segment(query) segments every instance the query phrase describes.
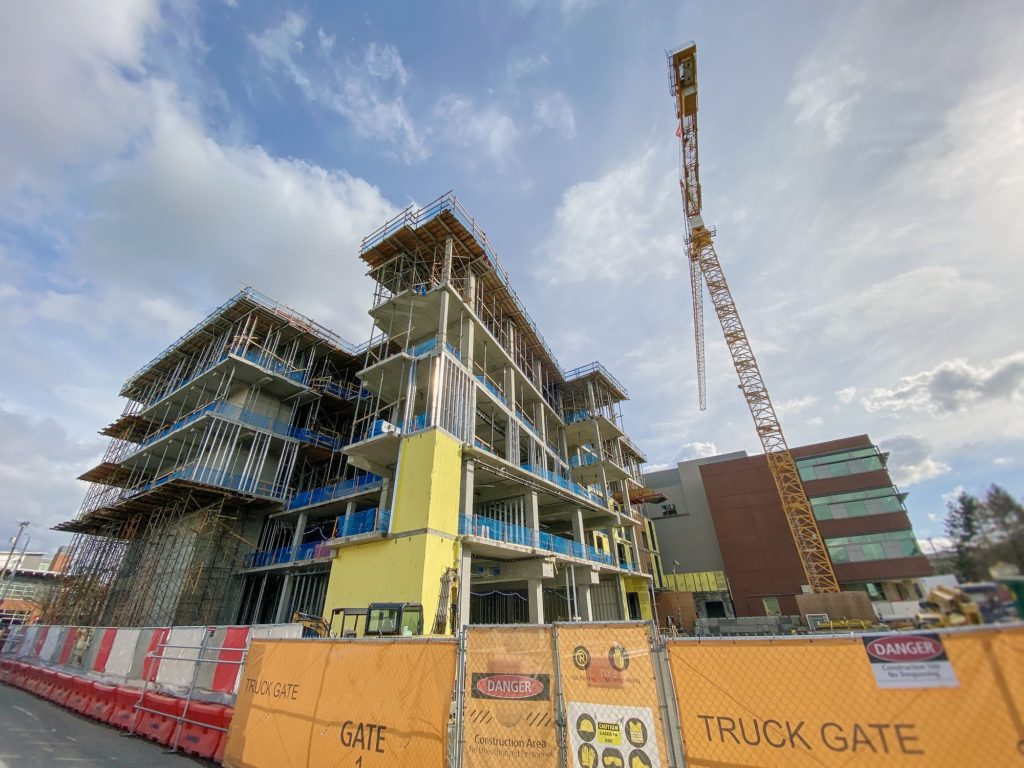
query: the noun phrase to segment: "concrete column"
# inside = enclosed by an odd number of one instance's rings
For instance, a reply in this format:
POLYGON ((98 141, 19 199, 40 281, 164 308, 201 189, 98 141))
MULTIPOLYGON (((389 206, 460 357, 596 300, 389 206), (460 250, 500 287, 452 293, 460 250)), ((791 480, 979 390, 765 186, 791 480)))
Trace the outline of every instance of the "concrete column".
POLYGON ((543 593, 543 581, 538 578, 532 578, 527 581, 528 586, 527 590, 528 594, 529 612, 529 623, 534 624, 544 624, 543 593))
POLYGON ((443 284, 450 281, 452 273, 453 249, 453 240, 450 236, 446 238, 445 245, 444 261, 443 263, 441 280, 443 284))
POLYGON ((469 624, 470 614, 472 558, 471 551, 463 543, 459 568, 459 576, 460 576, 458 597, 459 601, 458 613, 460 626, 465 626, 469 624))
POLYGON ((294 559, 297 553, 296 551, 297 547, 301 544, 305 526, 307 521, 307 514, 303 512, 298 514, 295 525, 291 542, 292 554, 291 559, 294 559))
POLYGON ((546 443, 547 435, 547 427, 545 415, 545 404, 539 401, 534 404, 534 409, 533 418, 542 443, 546 443))
POLYGON ((586 544, 585 532, 584 527, 582 510, 579 508, 575 508, 572 515, 572 522, 574 538, 582 544, 586 544))
POLYGON ((472 518, 474 511, 475 496, 474 491, 474 485, 475 463, 471 459, 464 462, 461 481, 461 508, 460 513, 462 517, 472 518))
POLYGON ((347 502, 344 520, 342 530, 340 534, 341 538, 347 536, 350 529, 351 520, 355 510, 355 500, 351 500, 347 502))
POLYGON ((532 544, 535 548, 539 546, 539 530, 540 532, 538 493, 534 490, 529 490, 526 495, 525 504, 525 509, 527 525, 533 531, 532 538, 532 544))
POLYGON ((593 621, 593 614, 590 588, 590 584, 577 582, 576 591, 577 612, 582 621, 593 621))
POLYGON ((446 290, 441 297, 439 316, 439 343, 442 349, 447 339, 447 331, 449 315, 449 307, 450 295, 446 290))
POLYGON ((291 599, 292 585, 293 578, 291 573, 285 573, 284 578, 275 613, 274 623, 286 623, 291 618, 287 614, 287 607, 291 599))
POLYGON ((461 360, 471 372, 473 368, 474 342, 475 340, 475 321, 472 315, 467 313, 465 317, 464 327, 461 341, 460 352, 461 360))

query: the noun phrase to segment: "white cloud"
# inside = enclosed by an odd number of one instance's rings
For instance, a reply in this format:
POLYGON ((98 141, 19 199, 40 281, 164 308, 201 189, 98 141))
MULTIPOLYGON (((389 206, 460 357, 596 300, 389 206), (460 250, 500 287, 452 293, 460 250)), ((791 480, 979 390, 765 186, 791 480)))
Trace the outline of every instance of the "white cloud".
POLYGON ((456 94, 447 94, 439 99, 433 110, 434 119, 442 126, 440 135, 442 139, 466 151, 463 155, 468 165, 477 165, 475 155, 487 156, 499 169, 503 169, 514 160, 514 147, 520 133, 519 129, 513 119, 494 104, 479 108, 470 97, 456 94))
POLYGON ((506 67, 508 80, 513 86, 521 79, 528 77, 537 73, 549 66, 550 62, 546 54, 533 57, 517 58, 508 62, 506 67))
POLYGON ((821 426, 824 422, 824 418, 815 416, 817 417, 812 417, 807 419, 805 423, 809 426, 821 426))
POLYGON ((0 196, 19 190, 11 201, 19 210, 31 205, 36 195, 48 196, 70 171, 92 164, 96 156, 118 151, 135 136, 143 116, 145 85, 138 77, 143 70, 144 40, 159 18, 156 0, 116 0, 100 3, 69 2, 7 3, 0 5, 0 104, 5 105, 0 123, 0 196))
POLYGON ((845 405, 851 403, 856 395, 857 391, 857 387, 852 386, 836 391, 835 395, 838 402, 845 405))
POLYGON ((32 417, 0 406, 0 433, 6 437, 0 443, 0 485, 4 490, 4 504, 0 506, 0 532, 12 531, 19 520, 29 520, 31 525, 27 532, 32 538, 31 548, 50 551, 67 537, 47 530, 53 525, 73 517, 81 502, 85 484, 75 479, 98 459, 103 449, 103 441, 98 438, 80 442, 70 438, 66 431, 52 419, 32 417))
POLYGON ((656 277, 671 278, 680 274, 684 260, 681 228, 679 224, 679 198, 669 193, 676 184, 674 168, 660 164, 658 156, 650 149, 614 169, 594 181, 581 182, 567 189, 555 214, 554 228, 540 248, 536 277, 552 283, 635 281, 656 277))
POLYGON ((818 397, 811 395, 806 395, 801 397, 781 401, 775 405, 775 409, 778 415, 783 416, 794 416, 804 411, 819 401, 818 397))
POLYGON ((571 104, 564 93, 558 91, 546 94, 538 98, 534 105, 533 116, 535 122, 538 127, 552 129, 564 138, 569 139, 573 138, 576 133, 574 112, 571 104))
POLYGON ((943 536, 932 537, 930 536, 926 538, 920 538, 919 542, 922 552, 927 555, 940 553, 950 550, 953 546, 952 540, 943 536))
POLYGON ((993 402, 1018 398, 1024 382, 1024 353, 1018 353, 994 361, 989 365, 973 365, 960 359, 942 362, 934 368, 901 379, 896 387, 875 389, 861 401, 866 411, 896 413, 911 411, 941 416, 966 410, 993 402))
POLYGON ((895 484, 906 487, 940 476, 950 471, 951 467, 932 456, 932 447, 928 441, 912 435, 899 435, 879 441, 879 445, 882 450, 891 452, 887 466, 895 484))
POLYGON ((954 488, 947 492, 942 494, 942 501, 947 504, 955 503, 958 498, 965 492, 965 487, 958 483, 954 488))
MULTIPOLYGON (((294 305, 356 341, 367 332, 368 283, 357 255, 361 237, 390 217, 395 210, 375 187, 357 178, 296 160, 271 157, 260 146, 222 144, 206 135, 201 125, 182 112, 170 93, 155 103, 151 140, 137 155, 112 167, 108 178, 97 190, 93 211, 83 224, 79 244, 71 256, 78 269, 101 282, 116 282, 125 291, 136 291, 150 299, 173 295, 176 302, 212 307, 246 282, 294 305), (337 292, 342 286, 351 300, 337 302, 337 292)), ((167 312, 166 305, 151 305, 150 311, 167 312)))
POLYGON ((329 58, 333 50, 336 40, 336 35, 332 34, 328 34, 321 28, 317 29, 318 51, 323 56, 329 58))
POLYGON ((1016 462, 1015 458, 1011 457, 998 457, 994 459, 994 464, 998 466, 1008 466, 1012 465, 1016 462))
POLYGON ((568 16, 584 12, 601 4, 606 0, 561 0, 561 7, 563 15, 568 16))
POLYGON ((787 99, 788 103, 797 109, 795 122, 809 124, 823 133, 826 148, 831 149, 838 145, 847 132, 850 113, 861 98, 865 77, 862 71, 846 64, 838 65, 829 63, 813 62, 803 66, 797 74, 787 99))
MULTIPOLYGON (((312 69, 310 64, 302 63, 305 46, 304 40, 309 19, 290 10, 277 26, 266 29, 261 34, 249 36, 249 40, 265 69, 272 74, 283 73, 299 90, 307 102, 336 113, 346 119, 357 137, 381 141, 398 147, 402 159, 409 163, 425 159, 430 154, 417 130, 404 102, 404 91, 409 81, 409 74, 404 65, 399 52, 393 45, 371 42, 363 52, 361 61, 353 62, 348 60, 332 62, 325 68, 312 69)), ((329 58, 335 39, 318 29, 317 42, 320 58, 329 58)))
POLYGON ((721 453, 713 442, 699 441, 693 441, 682 445, 676 457, 676 461, 679 462, 697 458, 705 458, 715 456, 721 453))

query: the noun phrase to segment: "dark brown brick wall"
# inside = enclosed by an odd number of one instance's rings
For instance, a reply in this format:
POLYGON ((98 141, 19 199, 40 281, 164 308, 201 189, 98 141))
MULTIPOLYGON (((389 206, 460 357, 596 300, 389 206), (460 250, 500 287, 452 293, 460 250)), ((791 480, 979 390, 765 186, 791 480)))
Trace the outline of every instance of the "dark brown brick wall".
MULTIPOLYGON (((738 616, 764 615, 762 597, 777 596, 784 614, 797 614, 795 595, 801 592, 806 579, 766 461, 759 455, 736 460, 702 465, 700 471, 738 616)), ((844 565, 835 569, 840 582, 884 580, 929 575, 932 571, 924 556, 897 560, 886 560, 844 565)), ((823 537, 842 536, 907 529, 912 526, 905 512, 820 522, 823 537)), ((893 484, 886 470, 808 482, 804 484, 809 496, 889 486, 893 484)), ((798 458, 872 445, 867 434, 792 449, 793 455, 798 458)))

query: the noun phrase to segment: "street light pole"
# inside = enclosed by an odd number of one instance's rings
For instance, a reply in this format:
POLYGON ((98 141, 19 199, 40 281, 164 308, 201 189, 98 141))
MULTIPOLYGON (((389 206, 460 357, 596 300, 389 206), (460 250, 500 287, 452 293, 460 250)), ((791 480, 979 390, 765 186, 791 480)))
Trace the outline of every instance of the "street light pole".
POLYGON ((20 540, 25 528, 31 523, 27 521, 19 523, 19 529, 17 534, 12 540, 12 545, 3 569, 0 572, 0 597, 5 592, 4 585, 8 568, 11 569, 12 579, 16 573, 16 568, 12 565, 14 553, 20 540))

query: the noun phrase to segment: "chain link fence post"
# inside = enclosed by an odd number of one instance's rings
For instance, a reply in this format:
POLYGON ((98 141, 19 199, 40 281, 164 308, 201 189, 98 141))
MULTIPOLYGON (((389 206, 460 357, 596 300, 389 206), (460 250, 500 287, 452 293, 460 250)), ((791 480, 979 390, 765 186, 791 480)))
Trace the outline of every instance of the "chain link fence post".
POLYGON ((661 714, 666 734, 666 745, 669 753, 668 757, 669 765, 673 768, 686 768, 685 749, 677 703, 668 660, 665 640, 654 626, 651 636, 651 654, 661 707, 661 714))

